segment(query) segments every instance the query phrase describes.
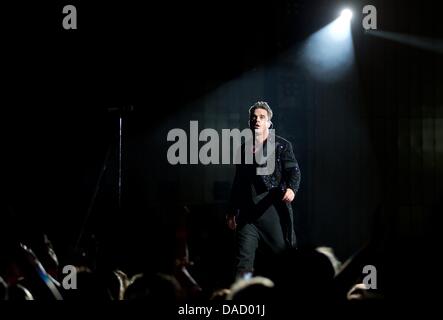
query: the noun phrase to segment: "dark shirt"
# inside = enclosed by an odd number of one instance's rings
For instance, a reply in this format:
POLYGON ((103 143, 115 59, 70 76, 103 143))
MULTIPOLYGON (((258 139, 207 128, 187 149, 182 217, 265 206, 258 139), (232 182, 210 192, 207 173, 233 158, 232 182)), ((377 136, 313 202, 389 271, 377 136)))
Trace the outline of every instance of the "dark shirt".
POLYGON ((230 214, 236 215, 238 224, 242 225, 246 223, 256 223, 267 212, 272 211, 276 213, 275 217, 279 217, 280 222, 282 226, 285 240, 288 246, 293 248, 297 245, 294 222, 292 204, 283 202, 282 198, 287 188, 292 189, 296 195, 298 193, 301 177, 298 163, 294 155, 291 143, 283 138, 275 135, 275 167, 273 172, 268 175, 258 175, 256 171, 258 164, 247 164, 244 162, 245 148, 245 144, 242 145, 241 150, 242 162, 236 165, 236 172, 231 193, 231 206, 230 214))
MULTIPOLYGON (((232 214, 237 214, 242 211, 249 211, 254 204, 253 200, 256 195, 266 192, 271 192, 283 195, 287 188, 292 189, 296 195, 300 185, 301 176, 298 163, 294 155, 291 143, 285 139, 279 136, 275 136, 275 168, 273 173, 269 175, 258 175, 256 170, 258 166, 256 163, 250 164, 246 164, 244 160, 245 148, 245 144, 242 145, 241 150, 242 162, 236 165, 236 171, 231 193, 232 214)), ((266 148, 266 142, 263 147, 266 148)))

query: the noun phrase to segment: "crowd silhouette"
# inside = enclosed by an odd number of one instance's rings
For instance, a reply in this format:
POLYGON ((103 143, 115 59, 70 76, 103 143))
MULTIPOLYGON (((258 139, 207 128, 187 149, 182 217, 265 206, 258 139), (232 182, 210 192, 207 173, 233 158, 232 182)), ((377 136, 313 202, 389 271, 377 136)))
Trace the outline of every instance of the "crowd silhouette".
MULTIPOLYGON (((289 250, 271 259, 260 261, 252 278, 234 279, 221 288, 207 287, 199 285, 200 275, 193 272, 194 265, 189 255, 190 249, 186 240, 186 224, 182 221, 174 226, 176 234, 176 247, 174 259, 163 264, 174 266, 160 270, 141 270, 135 273, 121 268, 97 267, 97 262, 85 256, 86 252, 79 252, 60 262, 55 249, 47 235, 39 230, 28 231, 33 227, 25 228, 26 232, 17 232, 17 226, 13 227, 14 221, 9 221, 9 232, 2 232, 0 270, 0 299, 13 301, 32 300, 42 301, 55 300, 84 301, 141 301, 155 304, 166 303, 178 304, 191 303, 266 303, 282 306, 281 312, 309 305, 325 306, 358 307, 365 311, 380 305, 399 302, 411 304, 436 300, 436 296, 428 294, 430 285, 437 283, 440 264, 436 258, 435 234, 431 232, 424 238, 393 237, 391 233, 393 228, 382 221, 387 209, 383 207, 378 209, 372 238, 357 252, 345 261, 339 261, 331 247, 308 247, 289 250), (377 283, 368 286, 363 270, 368 264, 377 268, 377 283), (75 286, 72 278, 67 282, 67 274, 62 270, 65 265, 75 266, 75 286)), ((141 260, 144 253, 140 252, 141 260)))

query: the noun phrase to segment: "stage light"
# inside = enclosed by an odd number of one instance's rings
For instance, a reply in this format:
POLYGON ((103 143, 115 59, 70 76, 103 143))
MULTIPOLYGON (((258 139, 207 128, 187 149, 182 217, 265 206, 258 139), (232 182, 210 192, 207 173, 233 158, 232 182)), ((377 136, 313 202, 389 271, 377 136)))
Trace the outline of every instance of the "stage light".
POLYGON ((352 18, 353 14, 351 10, 349 9, 345 9, 341 11, 341 13, 340 17, 343 19, 347 21, 350 21, 352 18))
POLYGON ((349 9, 344 9, 336 19, 326 26, 308 38, 304 52, 305 66, 310 72, 315 77, 322 81, 333 81, 341 77, 354 63, 353 47, 351 31, 351 25, 352 11, 349 9))
POLYGON ((331 37, 335 39, 336 40, 345 40, 349 37, 350 33, 350 23, 353 15, 351 10, 347 8, 343 10, 342 9, 340 16, 330 25, 330 29, 331 37))

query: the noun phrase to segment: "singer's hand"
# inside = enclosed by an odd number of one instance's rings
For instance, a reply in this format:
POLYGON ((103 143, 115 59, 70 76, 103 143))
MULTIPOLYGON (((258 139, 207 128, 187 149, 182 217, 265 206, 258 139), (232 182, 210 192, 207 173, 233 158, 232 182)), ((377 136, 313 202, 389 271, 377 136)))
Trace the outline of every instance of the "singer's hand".
POLYGON ((295 196, 295 194, 293 190, 289 188, 287 188, 285 193, 282 199, 282 201, 287 202, 285 203, 290 203, 294 200, 295 196))
POLYGON ((237 225, 236 219, 234 215, 228 215, 227 218, 227 224, 229 228, 229 229, 234 230, 236 229, 237 225))

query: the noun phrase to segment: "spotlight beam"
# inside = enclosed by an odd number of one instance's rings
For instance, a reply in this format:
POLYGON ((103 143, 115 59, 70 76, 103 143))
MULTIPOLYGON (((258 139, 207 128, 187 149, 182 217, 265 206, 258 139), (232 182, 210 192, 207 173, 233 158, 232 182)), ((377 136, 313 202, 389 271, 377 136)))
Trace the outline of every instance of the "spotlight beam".
POLYGON ((408 45, 422 49, 439 53, 443 53, 443 39, 433 39, 415 36, 384 31, 372 30, 367 30, 366 34, 386 39, 394 41, 399 43, 408 45))
POLYGON ((313 77, 321 81, 335 81, 339 79, 344 75, 352 68, 354 61, 354 54, 351 30, 350 12, 346 11, 333 21, 312 35, 307 39, 305 47, 303 51, 303 55, 306 68, 313 77))

